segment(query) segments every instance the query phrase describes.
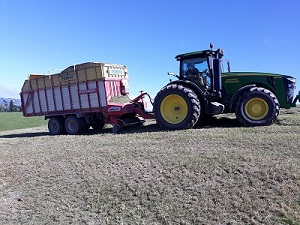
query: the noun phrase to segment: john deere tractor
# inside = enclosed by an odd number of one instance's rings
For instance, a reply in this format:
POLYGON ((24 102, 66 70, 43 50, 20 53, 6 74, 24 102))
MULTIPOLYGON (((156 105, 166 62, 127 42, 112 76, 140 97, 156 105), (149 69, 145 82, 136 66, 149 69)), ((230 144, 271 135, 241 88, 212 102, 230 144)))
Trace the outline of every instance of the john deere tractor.
POLYGON ((212 43, 209 50, 193 52, 177 55, 175 58, 180 62, 179 71, 179 75, 169 73, 167 74, 175 76, 177 80, 171 81, 159 91, 155 98, 153 110, 156 121, 163 128, 172 130, 192 128, 196 124, 211 116, 224 113, 235 113, 236 117, 244 126, 264 126, 269 125, 275 120, 279 113, 279 108, 288 108, 296 106, 296 101, 300 99, 300 92, 293 101, 296 79, 290 76, 278 74, 249 72, 231 72, 229 61, 223 59, 223 52, 221 49, 213 50, 212 43))

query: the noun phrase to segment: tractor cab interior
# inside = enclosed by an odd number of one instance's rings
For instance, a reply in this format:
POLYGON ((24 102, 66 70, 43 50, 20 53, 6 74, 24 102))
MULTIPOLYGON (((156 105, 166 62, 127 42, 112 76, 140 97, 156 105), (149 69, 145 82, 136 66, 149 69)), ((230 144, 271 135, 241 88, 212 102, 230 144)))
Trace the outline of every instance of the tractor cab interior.
POLYGON ((206 57, 204 58, 193 58, 185 59, 181 61, 180 75, 182 78, 190 80, 194 82, 204 89, 209 89, 210 87, 210 79, 208 67, 207 59, 206 57))

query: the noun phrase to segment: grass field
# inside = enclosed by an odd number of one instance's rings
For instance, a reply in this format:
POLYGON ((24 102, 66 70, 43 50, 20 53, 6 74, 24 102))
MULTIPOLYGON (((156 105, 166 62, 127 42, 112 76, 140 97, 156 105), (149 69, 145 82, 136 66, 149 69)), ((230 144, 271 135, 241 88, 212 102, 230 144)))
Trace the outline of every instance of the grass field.
POLYGON ((23 117, 22 113, 20 112, 0 112, 0 131, 11 130, 27 128, 35 127, 47 124, 47 122, 46 119, 45 121, 43 116, 39 117, 23 117))
POLYGON ((151 120, 144 126, 127 129, 121 134, 112 134, 110 128, 105 128, 99 134, 91 130, 87 135, 73 135, 49 136, 45 125, 40 127, 0 132, 0 224, 153 224, 222 224, 227 225, 250 224, 277 224, 300 225, 300 109, 296 110, 282 110, 275 124, 265 127, 240 127, 233 115, 220 116, 208 126, 188 130, 172 131, 163 131, 151 120))

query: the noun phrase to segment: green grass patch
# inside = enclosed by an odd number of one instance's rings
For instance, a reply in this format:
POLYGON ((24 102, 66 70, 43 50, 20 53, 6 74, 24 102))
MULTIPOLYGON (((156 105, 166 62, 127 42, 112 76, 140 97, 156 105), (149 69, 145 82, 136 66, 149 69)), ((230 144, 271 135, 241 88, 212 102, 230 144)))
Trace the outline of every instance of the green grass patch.
POLYGON ((29 128, 41 126, 47 124, 47 121, 43 119, 45 118, 43 116, 39 117, 23 117, 22 113, 20 112, 1 112, 0 115, 0 131, 29 128))

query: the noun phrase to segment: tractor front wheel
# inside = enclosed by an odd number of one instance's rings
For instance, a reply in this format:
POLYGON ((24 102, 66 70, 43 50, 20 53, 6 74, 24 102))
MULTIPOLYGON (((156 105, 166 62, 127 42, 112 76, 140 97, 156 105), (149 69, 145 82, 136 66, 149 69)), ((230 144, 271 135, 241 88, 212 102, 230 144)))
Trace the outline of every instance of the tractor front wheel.
POLYGON ((274 94, 270 91, 264 88, 254 87, 248 91, 243 94, 238 100, 235 111, 236 116, 239 121, 246 126, 266 126, 271 124, 275 120, 279 113, 279 104, 278 100, 274 94))
POLYGON ((155 118, 160 127, 170 130, 188 129, 193 127, 197 122, 200 116, 200 104, 199 100, 197 96, 191 89, 179 84, 170 84, 165 87, 159 92, 155 98, 154 103, 153 111, 154 111, 155 118))

